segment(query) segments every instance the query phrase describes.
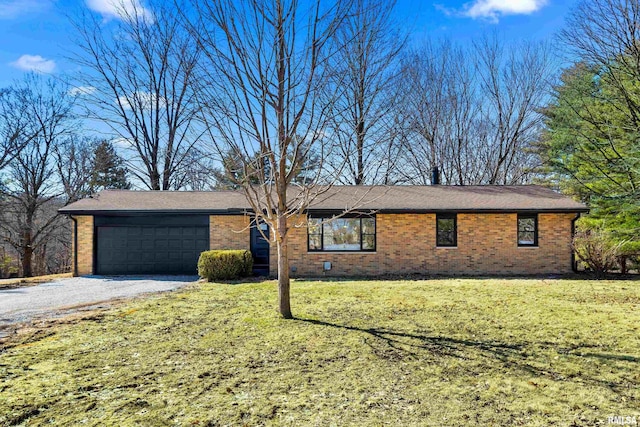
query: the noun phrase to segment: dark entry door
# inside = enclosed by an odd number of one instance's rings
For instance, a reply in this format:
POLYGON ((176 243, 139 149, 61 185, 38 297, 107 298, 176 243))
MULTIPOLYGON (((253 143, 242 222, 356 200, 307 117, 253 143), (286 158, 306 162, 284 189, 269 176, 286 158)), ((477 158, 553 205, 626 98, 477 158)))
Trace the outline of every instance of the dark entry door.
POLYGON ((186 224, 182 221, 168 220, 147 217, 134 219, 120 218, 107 221, 99 221, 96 225, 96 273, 103 275, 136 274, 186 274, 193 275, 197 274, 197 262, 201 252, 209 249, 209 227, 198 221, 194 224, 186 224))
POLYGON ((269 275, 269 240, 268 242, 269 234, 269 230, 268 225, 263 223, 256 226, 256 222, 254 221, 251 228, 251 252, 254 260, 253 271, 255 275, 265 276, 269 275), (260 230, 263 232, 267 239, 261 234, 260 230))

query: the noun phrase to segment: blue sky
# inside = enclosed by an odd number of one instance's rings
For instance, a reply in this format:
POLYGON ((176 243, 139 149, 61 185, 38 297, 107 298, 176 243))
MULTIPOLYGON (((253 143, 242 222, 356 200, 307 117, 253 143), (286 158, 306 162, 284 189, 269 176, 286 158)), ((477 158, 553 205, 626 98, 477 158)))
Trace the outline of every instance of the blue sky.
MULTIPOLYGON (((396 19, 410 31, 412 40, 417 43, 426 38, 442 39, 447 38, 463 44, 468 43, 486 32, 495 32, 510 40, 540 40, 551 39, 562 26, 573 1, 549 0, 481 0, 459 1, 429 0, 398 0, 396 19)), ((113 18, 109 13, 112 4, 122 0, 0 0, 0 87, 5 86, 28 70, 32 69, 59 74, 72 74, 75 66, 64 58, 73 47, 73 30, 66 16, 72 14, 80 8, 86 8, 100 14, 107 19, 113 18)), ((144 0, 123 0, 129 2, 141 2, 144 6, 144 0)))

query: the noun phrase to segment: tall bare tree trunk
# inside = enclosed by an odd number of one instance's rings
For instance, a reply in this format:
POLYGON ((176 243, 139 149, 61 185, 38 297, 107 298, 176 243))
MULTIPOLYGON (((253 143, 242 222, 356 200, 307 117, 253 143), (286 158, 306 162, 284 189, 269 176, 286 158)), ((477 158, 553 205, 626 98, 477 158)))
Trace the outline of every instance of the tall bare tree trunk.
MULTIPOLYGON (((290 297, 290 278, 289 271, 288 246, 287 238, 286 234, 280 232, 277 241, 278 267, 278 300, 279 312, 284 319, 292 319, 293 317, 291 310, 290 297)), ((286 216, 281 216, 278 222, 282 221, 286 222, 286 216)))
POLYGON ((364 143, 365 137, 364 124, 364 120, 361 120, 357 125, 356 129, 357 147, 356 146, 357 154, 357 170, 356 174, 355 185, 362 185, 364 180, 364 143))
POLYGON ((31 235, 31 230, 26 227, 23 231, 23 238, 22 236, 23 244, 22 265, 23 273, 23 277, 32 277, 33 275, 32 267, 33 251, 31 235))

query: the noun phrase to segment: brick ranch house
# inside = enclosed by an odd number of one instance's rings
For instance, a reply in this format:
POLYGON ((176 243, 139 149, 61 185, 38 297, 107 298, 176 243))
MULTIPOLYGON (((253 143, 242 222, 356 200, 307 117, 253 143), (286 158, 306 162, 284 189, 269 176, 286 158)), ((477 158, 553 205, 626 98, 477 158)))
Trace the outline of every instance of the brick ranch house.
MULTIPOLYGON (((559 274, 572 272, 573 263, 571 244, 574 222, 587 207, 551 190, 538 186, 436 186, 335 186, 312 203, 304 214, 294 221, 289 240, 290 264, 293 276, 372 276, 388 274, 420 273, 424 274, 499 275, 559 274)), ((202 192, 138 191, 108 190, 64 207, 60 211, 73 219, 73 262, 75 275, 166 274, 195 274, 199 252, 211 249, 247 249, 253 252, 256 273, 275 275, 277 271, 275 246, 264 240, 252 221, 252 212, 243 194, 235 191, 202 192)))

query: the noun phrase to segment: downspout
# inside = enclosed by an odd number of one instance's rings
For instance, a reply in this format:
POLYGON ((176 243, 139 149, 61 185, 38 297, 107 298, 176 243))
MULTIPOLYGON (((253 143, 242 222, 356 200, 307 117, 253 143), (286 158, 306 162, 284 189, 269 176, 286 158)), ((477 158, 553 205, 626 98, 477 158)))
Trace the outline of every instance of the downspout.
POLYGON ((572 270, 574 273, 578 273, 575 251, 573 244, 575 233, 576 226, 576 222, 581 216, 580 212, 579 214, 578 212, 575 218, 571 220, 571 262, 572 270))
POLYGON ((73 246, 73 257, 74 261, 73 270, 73 276, 76 277, 78 276, 78 228, 77 219, 71 215, 68 215, 73 222, 73 233, 74 237, 73 246))

